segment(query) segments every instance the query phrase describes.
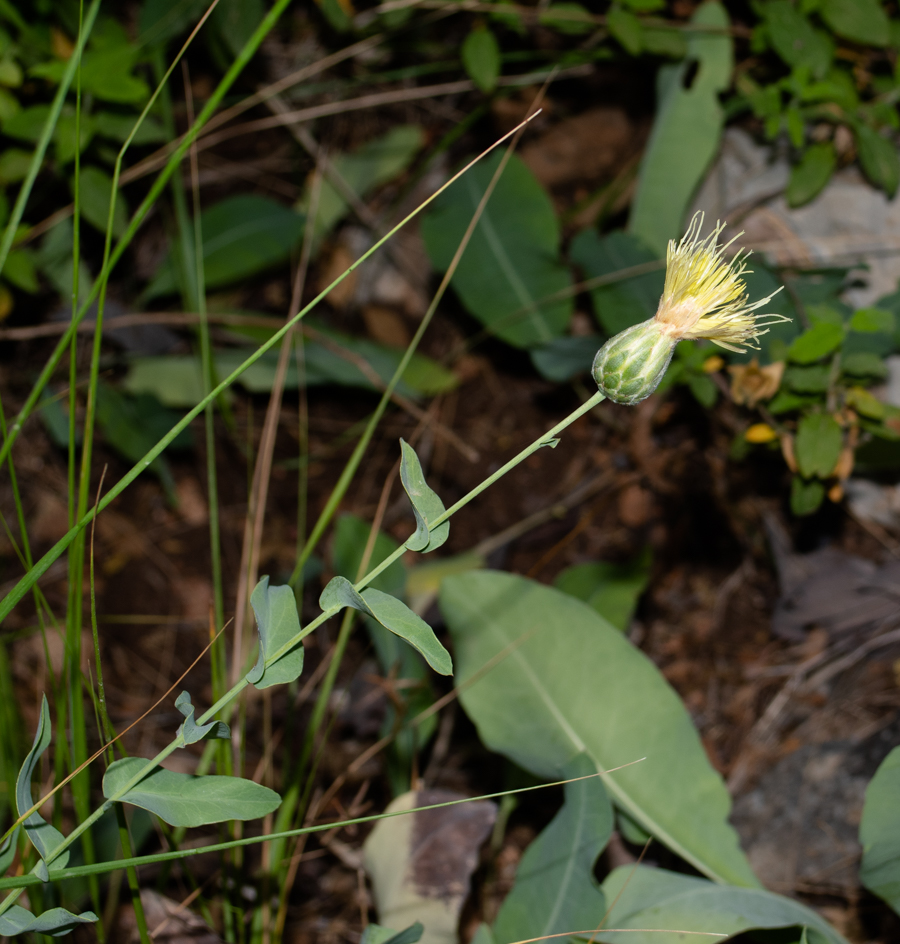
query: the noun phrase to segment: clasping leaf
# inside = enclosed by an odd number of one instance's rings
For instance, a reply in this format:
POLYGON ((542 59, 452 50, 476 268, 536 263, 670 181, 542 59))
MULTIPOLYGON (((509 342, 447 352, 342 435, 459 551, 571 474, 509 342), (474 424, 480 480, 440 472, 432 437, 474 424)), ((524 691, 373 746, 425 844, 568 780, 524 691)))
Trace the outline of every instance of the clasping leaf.
POLYGON ((413 448, 401 438, 401 451, 402 455, 400 471, 401 481, 413 507, 417 525, 416 533, 405 543, 410 550, 427 553, 436 549, 445 543, 449 535, 449 521, 444 522, 432 530, 430 524, 447 510, 441 499, 427 484, 417 455, 413 448))
POLYGON ((292 589, 287 586, 269 587, 269 576, 261 579, 252 593, 250 602, 256 616, 260 638, 258 661, 246 678, 258 689, 293 681, 302 673, 304 658, 304 649, 301 642, 268 667, 266 663, 268 656, 298 636, 301 630, 296 604, 292 589))
POLYGON ((203 739, 220 739, 229 740, 231 735, 228 725, 224 722, 215 720, 201 726, 195 722, 195 709, 191 701, 191 696, 187 691, 183 691, 175 701, 175 706, 187 720, 179 727, 177 734, 183 736, 186 745, 191 744, 203 739))
POLYGON ((89 910, 77 916, 60 907, 52 908, 37 916, 20 906, 14 905, 0 916, 0 936, 8 937, 29 932, 48 934, 55 937, 65 936, 73 931, 76 926, 96 922, 99 918, 89 910))

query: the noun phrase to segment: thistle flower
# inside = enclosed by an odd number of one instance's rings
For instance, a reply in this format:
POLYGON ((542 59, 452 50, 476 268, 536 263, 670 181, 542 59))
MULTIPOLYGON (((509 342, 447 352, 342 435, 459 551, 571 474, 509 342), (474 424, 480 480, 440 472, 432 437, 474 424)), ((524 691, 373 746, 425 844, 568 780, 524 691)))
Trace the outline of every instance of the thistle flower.
POLYGON ((743 276, 747 271, 746 259, 750 252, 738 252, 729 262, 723 255, 734 240, 719 247, 717 243, 725 224, 719 223, 705 239, 700 237, 704 216, 700 211, 693 218, 684 237, 677 245, 673 239, 668 244, 664 291, 654 318, 625 330, 608 341, 595 357, 592 370, 595 381, 608 398, 621 403, 636 404, 650 395, 662 379, 676 345, 681 340, 706 338, 726 349, 742 354, 748 346, 759 350, 757 338, 768 331, 768 325, 791 320, 779 314, 753 314, 777 293, 750 304, 743 276))

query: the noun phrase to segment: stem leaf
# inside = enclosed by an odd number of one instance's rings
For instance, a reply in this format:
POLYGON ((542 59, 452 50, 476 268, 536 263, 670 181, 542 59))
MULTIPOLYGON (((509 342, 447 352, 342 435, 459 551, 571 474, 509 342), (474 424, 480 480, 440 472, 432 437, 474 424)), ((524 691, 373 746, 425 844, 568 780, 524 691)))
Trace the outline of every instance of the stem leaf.
POLYGON ((406 542, 406 546, 411 550, 427 553, 440 547, 445 543, 449 535, 449 521, 444 522, 432 530, 429 522, 434 520, 444 513, 446 509, 440 497, 428 486, 419 460, 415 451, 402 437, 400 441, 402 457, 400 471, 401 481, 413 507, 417 526, 415 534, 406 542))
POLYGON ((198 725, 195 720, 195 709, 191 701, 191 696, 187 691, 183 691, 176 699, 175 706, 187 720, 179 727, 177 734, 184 738, 185 744, 191 744, 203 739, 218 739, 229 740, 231 736, 229 726, 221 721, 212 721, 203 725, 198 725))
POLYGON ((264 576, 253 591, 250 602, 256 616, 260 639, 258 661, 246 678, 258 689, 294 681, 302 672, 304 661, 304 647, 300 644, 267 666, 266 661, 270 655, 299 635, 301 630, 294 594, 289 586, 269 587, 269 576, 264 576))

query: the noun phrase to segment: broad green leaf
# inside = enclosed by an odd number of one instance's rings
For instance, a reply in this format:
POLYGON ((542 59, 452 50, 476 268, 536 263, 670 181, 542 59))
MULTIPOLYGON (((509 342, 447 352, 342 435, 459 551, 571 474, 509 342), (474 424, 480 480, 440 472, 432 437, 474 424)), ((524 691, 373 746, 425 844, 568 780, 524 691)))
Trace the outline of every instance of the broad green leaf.
POLYGON ((823 393, 828 389, 830 368, 825 365, 815 365, 811 366, 789 366, 785 372, 783 383, 793 390, 799 393, 823 393))
POLYGON ((726 9, 718 2, 711 0, 698 6, 690 22, 695 25, 716 28, 722 32, 697 31, 689 34, 687 58, 680 64, 661 66, 657 82, 657 115, 641 164, 637 188, 627 230, 640 238, 660 256, 664 256, 668 240, 681 237, 686 212, 695 190, 717 150, 725 116, 718 97, 730 84, 733 58, 732 41, 727 31, 730 23, 726 9))
MULTIPOLYGON (((366 143, 352 152, 333 155, 331 159, 334 168, 355 195, 364 198, 405 171, 426 142, 423 129, 416 125, 401 125, 393 128, 383 135, 366 143)), ((327 179, 321 184, 317 205, 315 231, 317 241, 327 234, 348 211, 348 205, 343 195, 327 179)), ((311 182, 296 208, 305 215, 311 200, 311 182)))
POLYGON ((589 754, 615 804, 624 809, 645 829, 702 872, 719 881, 755 886, 757 882, 738 845, 737 835, 727 821, 731 797, 711 765, 682 702, 649 659, 587 605, 563 593, 516 575, 491 571, 480 571, 445 579, 440 594, 441 609, 454 641, 458 669, 455 679, 463 706, 475 723, 484 743, 538 776, 558 780, 567 763, 579 752, 589 754), (501 660, 482 678, 472 682, 472 677, 494 658, 501 660), (648 759, 614 772, 606 771, 644 757, 648 759))
POLYGON ((400 932, 372 923, 368 924, 363 931, 359 944, 415 944, 421 939, 424 929, 422 922, 416 922, 400 932))
POLYGON ((788 358, 795 363, 809 364, 835 351, 841 344, 844 338, 843 327, 825 322, 821 322, 814 325, 793 341, 788 352, 788 358))
POLYGON ((834 56, 834 42, 828 34, 814 27, 791 0, 770 0, 759 6, 767 28, 767 35, 774 49, 787 65, 798 68, 806 67, 814 77, 821 78, 827 73, 834 56))
POLYGON ((220 0, 211 17, 211 23, 227 47, 230 54, 235 57, 240 53, 248 37, 259 24, 266 12, 262 0, 220 0))
POLYGON ((551 4, 540 11, 539 16, 539 24, 562 33, 572 35, 579 35, 594 30, 596 26, 590 13, 583 5, 572 2, 561 2, 551 4))
POLYGON ((646 587, 649 576, 648 564, 642 561, 635 565, 623 566, 597 562, 572 565, 561 572, 553 583, 556 588, 586 603, 599 613, 605 620, 622 632, 627 630, 637 605, 638 599, 646 587))
POLYGON ((83 91, 92 93, 97 99, 108 102, 132 104, 143 102, 149 96, 149 87, 143 79, 130 74, 136 63, 140 52, 139 47, 123 44, 101 49, 92 50, 84 54, 81 79, 83 91))
POLYGON ((273 663, 265 665, 273 653, 298 636, 301 630, 296 601, 291 586, 269 587, 269 579, 266 575, 258 583, 251 596, 251 605, 256 617, 259 634, 259 653, 257 663, 246 677, 258 690, 294 681, 302 672, 304 660, 304 649, 302 641, 273 663))
POLYGON ((838 35, 844 38, 870 46, 887 46, 890 40, 890 22, 879 0, 823 0, 818 6, 818 11, 829 27, 838 35))
POLYGON ((192 704, 190 694, 184 690, 175 701, 175 707, 186 719, 177 731, 177 735, 183 736, 185 744, 192 744, 204 739, 220 739, 229 740, 231 736, 230 730, 227 724, 221 721, 212 721, 203 725, 198 725, 195 720, 195 709, 192 704))
POLYGON ((792 513, 800 517, 814 513, 820 506, 824 498, 825 492, 823 483, 817 479, 805 480, 799 474, 792 477, 790 504, 792 513))
POLYGON ((156 767, 123 795, 117 796, 124 786, 142 771, 149 763, 145 758, 129 757, 114 762, 108 767, 103 779, 103 794, 106 799, 113 799, 139 807, 153 813, 172 826, 195 827, 232 820, 246 821, 260 818, 274 811, 281 804, 281 797, 275 791, 256 783, 239 777, 215 775, 193 776, 156 767))
POLYGON ((445 543, 449 535, 449 520, 432 529, 429 523, 443 514, 446 509, 440 497, 428 486, 416 452, 406 441, 400 438, 402 456, 400 474, 403 486, 412 505, 417 525, 416 533, 406 541, 406 546, 411 550, 426 553, 433 551, 445 543))
POLYGON ((3 268, 3 275, 6 280, 19 289, 32 294, 38 292, 39 286, 33 253, 26 248, 14 250, 9 253, 3 268))
POLYGON ((607 15, 607 26, 611 34, 629 54, 635 56, 640 53, 643 45, 643 27, 640 19, 631 12, 615 4, 610 9, 607 15))
MULTIPOLYGON (((207 288, 216 288, 243 280, 260 272, 287 261, 292 250, 301 238, 305 225, 305 217, 267 197, 245 194, 225 199, 201 213, 204 277, 207 288)), ((179 291, 180 277, 175 260, 182 258, 177 241, 144 294, 145 300, 179 291)))
POLYGON ((56 937, 68 935, 79 925, 95 923, 100 919, 91 910, 75 915, 60 907, 52 908, 36 916, 19 905, 14 905, 0 916, 0 936, 9 937, 25 933, 46 934, 56 937))
POLYGON ((605 339, 598 335, 566 336, 558 338, 539 348, 533 348, 530 352, 531 361, 540 374, 545 378, 559 383, 563 383, 589 371, 596 354, 605 339))
POLYGON ((830 180, 836 167, 837 159, 834 147, 831 142, 821 142, 807 148, 800 162, 793 166, 786 193, 787 204, 794 208, 802 206, 814 199, 830 180))
POLYGON ((466 72, 480 90, 486 93, 492 92, 496 86, 501 67, 499 46, 493 32, 488 28, 482 25, 471 30, 464 41, 461 50, 461 59, 466 72))
POLYGON ((7 148, 0 155, 0 185, 4 185, 18 182, 25 178, 28 172, 32 158, 31 152, 16 148, 7 148))
POLYGON ((896 321, 895 314, 891 311, 876 307, 869 307, 855 311, 849 324, 851 330, 863 333, 880 333, 893 334, 896 328, 896 321))
POLYGON ((3 135, 35 144, 39 140, 51 110, 49 105, 35 105, 20 110, 2 122, 3 135))
POLYGON ((895 144, 864 123, 858 123, 855 128, 855 133, 860 163, 865 174, 873 185, 885 191, 888 196, 893 198, 900 183, 900 161, 895 144))
MULTIPOLYGON (((549 197, 522 161, 513 155, 506 166, 490 198, 451 282, 466 308, 491 332, 516 347, 531 347, 548 342, 564 333, 572 313, 572 299, 545 301, 548 297, 566 290, 571 286, 571 273, 559 260, 560 226, 549 197)), ((446 271, 478 205, 503 155, 497 152, 476 165, 437 198, 422 218, 422 233, 432 264, 441 271, 446 271)))
POLYGON ((831 475, 837 462, 843 443, 842 430, 833 417, 826 413, 811 413, 802 417, 798 425, 798 430, 795 442, 795 453, 798 466, 802 475, 807 478, 819 477, 824 479, 831 475))
MULTIPOLYGON (((113 180, 106 172, 95 166, 81 167, 79 178, 81 211, 84 218, 99 231, 105 233, 107 228, 113 180)), ((117 237, 123 233, 128 223, 127 207, 122 193, 117 193, 113 218, 113 235, 117 237)), ((75 182, 74 177, 70 184, 70 189, 74 195, 75 182)))
POLYGON ((572 261, 582 269, 587 279, 608 278, 610 282, 590 289, 595 316, 603 329, 610 337, 655 315, 664 286, 664 266, 658 258, 639 238, 619 230, 602 237, 594 230, 583 230, 572 242, 569 255, 572 261), (624 273, 636 266, 643 266, 651 270, 620 278, 619 273, 624 273))
MULTIPOLYGON (((593 870, 597 859, 609 841, 613 826, 612 808, 602 781, 596 777, 565 784, 565 803, 551 822, 528 847, 517 868, 514 887, 504 901, 492 930, 497 944, 502 944, 599 926, 606 910, 606 902, 593 877, 593 870)), ((584 777, 597 771, 594 762, 582 753, 566 769, 565 778, 584 777)))
POLYGON ((659 21, 659 25, 655 25, 655 20, 644 20, 642 24, 642 49, 645 54, 663 56, 674 59, 683 59, 687 54, 687 43, 682 32, 663 21, 659 21))
POLYGON ((701 939, 688 932, 723 935, 728 939, 753 929, 809 928, 808 941, 812 944, 846 944, 846 940, 817 913, 796 901, 759 888, 738 888, 718 885, 705 880, 656 868, 638 865, 615 868, 603 883, 602 888, 611 908, 605 923, 607 927, 623 929, 622 933, 600 930, 594 939, 607 944, 683 944, 687 941, 701 939))
POLYGON ((868 377, 878 379, 883 379, 888 375, 888 369, 883 358, 873 353, 859 352, 860 353, 843 354, 841 360, 841 368, 844 373, 858 377, 868 377))
MULTIPOLYGON (((16 783, 16 805, 18 817, 22 815, 34 805, 31 788, 32 777, 41 757, 50 744, 52 733, 48 702, 45 695, 42 697, 40 719, 31 750, 26 756, 18 775, 16 783)), ((24 820, 25 833, 41 857, 40 867, 38 873, 44 881, 48 881, 49 877, 45 861, 64 840, 63 834, 46 822, 36 810, 24 820)), ((69 858, 69 851, 65 850, 50 864, 50 871, 56 872, 65 868, 69 858)))
POLYGON ((430 626, 396 597, 371 587, 359 594, 347 578, 336 576, 324 588, 319 600, 320 607, 325 610, 335 607, 351 607, 373 618, 384 627, 405 640, 425 658, 426 662, 439 674, 452 675, 452 660, 446 649, 438 640, 430 626))
POLYGON ((892 750, 881 764, 867 787, 859 833, 859 841, 863 848, 862 862, 860 868, 860 880, 864 886, 888 903, 896 912, 900 913, 900 801, 900 746, 892 750))

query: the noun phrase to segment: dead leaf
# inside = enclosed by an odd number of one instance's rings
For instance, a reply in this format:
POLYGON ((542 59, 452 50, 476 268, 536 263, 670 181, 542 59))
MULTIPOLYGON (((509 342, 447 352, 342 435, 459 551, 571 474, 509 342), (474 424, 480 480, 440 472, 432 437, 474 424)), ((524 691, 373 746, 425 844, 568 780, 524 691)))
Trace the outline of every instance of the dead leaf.
POLYGON ((652 512, 652 496, 650 492, 635 483, 623 490, 620 496, 618 505, 619 519, 626 527, 640 527, 647 523, 652 512))
MULTIPOLYGON (((457 944, 457 928, 462 907, 468 895, 471 876, 477 866, 480 848, 492 829, 498 808, 488 800, 467 803, 385 819, 378 822, 364 845, 365 867, 371 881, 380 925, 395 928, 405 928, 420 920, 425 928, 420 944, 457 944)), ((390 804, 387 811, 394 812, 460 799, 462 795, 442 790, 423 790, 404 794, 390 804)))
POLYGON ((727 370, 731 375, 731 385, 730 392, 732 400, 737 404, 753 407, 762 401, 771 399, 778 391, 786 364, 780 361, 761 367, 754 357, 747 365, 730 365, 727 370))
MULTIPOLYGON (((148 928, 155 944, 219 944, 221 939, 200 917, 176 901, 166 897, 151 889, 143 889, 140 894, 148 928)), ((124 908, 119 923, 123 938, 133 944, 140 940, 132 907, 124 908)))
POLYGON ((368 333, 372 339, 387 346, 404 349, 409 345, 410 333, 405 323, 399 314, 391 308, 374 305, 362 308, 362 315, 368 333))
POLYGON ((208 511, 205 498, 196 479, 192 477, 187 477, 180 480, 175 487, 178 501, 178 511, 186 523, 194 527, 198 527, 207 523, 208 519, 208 511))
MULTIPOLYGON (((343 274, 355 260, 345 246, 338 244, 320 265, 317 292, 324 291, 332 282, 343 274)), ((341 309, 346 307, 354 297, 358 276, 356 271, 352 272, 328 294, 327 300, 334 308, 341 309)))

